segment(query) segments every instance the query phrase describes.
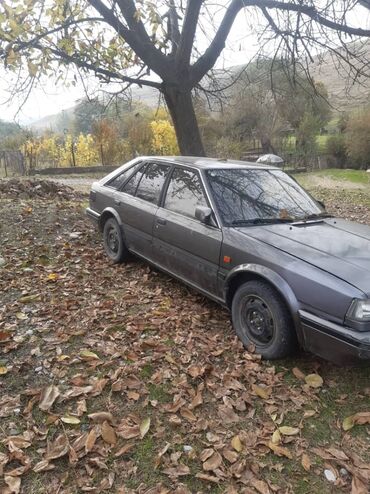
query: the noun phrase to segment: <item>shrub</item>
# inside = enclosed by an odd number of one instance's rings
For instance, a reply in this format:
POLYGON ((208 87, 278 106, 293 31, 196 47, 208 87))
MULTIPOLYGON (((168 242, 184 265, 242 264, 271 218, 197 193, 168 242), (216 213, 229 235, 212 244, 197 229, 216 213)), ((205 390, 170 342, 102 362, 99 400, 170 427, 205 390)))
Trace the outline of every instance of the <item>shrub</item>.
POLYGON ((348 155, 354 168, 361 168, 365 169, 370 166, 370 114, 368 110, 359 112, 350 116, 345 132, 346 140, 346 144, 348 155))
POLYGON ((344 134, 335 134, 328 136, 326 143, 326 151, 329 156, 330 161, 334 161, 333 166, 342 168, 346 165, 347 161, 347 153, 346 140, 344 134))

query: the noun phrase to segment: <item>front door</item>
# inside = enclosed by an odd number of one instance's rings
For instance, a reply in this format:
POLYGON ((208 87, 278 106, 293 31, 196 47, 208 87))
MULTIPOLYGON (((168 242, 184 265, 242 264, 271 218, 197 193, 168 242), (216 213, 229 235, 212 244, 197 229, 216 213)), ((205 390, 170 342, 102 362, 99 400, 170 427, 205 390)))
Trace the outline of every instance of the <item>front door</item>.
POLYGON ((222 232, 218 227, 204 224, 195 218, 195 210, 197 206, 209 206, 197 171, 175 166, 172 173, 162 207, 158 208, 154 222, 153 239, 153 255, 156 262, 175 275, 215 296, 219 296, 217 288, 217 277, 222 239, 222 232))

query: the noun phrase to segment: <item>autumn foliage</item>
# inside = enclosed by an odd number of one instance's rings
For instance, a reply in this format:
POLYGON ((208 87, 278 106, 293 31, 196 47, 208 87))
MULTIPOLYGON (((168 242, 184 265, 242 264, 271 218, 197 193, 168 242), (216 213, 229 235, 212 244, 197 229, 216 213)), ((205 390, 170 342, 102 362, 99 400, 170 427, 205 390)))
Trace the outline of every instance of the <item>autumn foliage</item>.
POLYGON ((71 131, 61 134, 48 132, 41 136, 29 138, 19 146, 25 157, 28 169, 38 169, 52 167, 63 167, 105 165, 118 165, 137 155, 177 155, 179 151, 177 145, 176 134, 167 114, 163 109, 154 112, 132 115, 128 115, 122 127, 114 119, 102 118, 93 122, 91 133, 75 133, 71 131))

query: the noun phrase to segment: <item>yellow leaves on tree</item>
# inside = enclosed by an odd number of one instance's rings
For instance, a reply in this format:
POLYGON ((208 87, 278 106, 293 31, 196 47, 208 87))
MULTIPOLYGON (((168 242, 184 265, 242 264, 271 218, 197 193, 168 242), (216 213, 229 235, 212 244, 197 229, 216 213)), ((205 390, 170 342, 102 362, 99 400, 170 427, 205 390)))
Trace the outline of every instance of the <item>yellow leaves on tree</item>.
POLYGON ((164 119, 158 119, 160 120, 155 120, 150 123, 153 135, 152 140, 152 149, 154 154, 165 155, 178 155, 179 151, 177 143, 175 131, 173 127, 169 121, 164 119))

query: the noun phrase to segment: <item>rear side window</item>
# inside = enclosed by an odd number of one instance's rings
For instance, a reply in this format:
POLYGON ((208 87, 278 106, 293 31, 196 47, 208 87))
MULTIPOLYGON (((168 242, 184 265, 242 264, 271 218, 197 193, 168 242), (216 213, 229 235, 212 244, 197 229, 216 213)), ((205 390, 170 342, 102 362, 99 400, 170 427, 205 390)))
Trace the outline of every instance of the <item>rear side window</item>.
POLYGON ((133 175, 124 186, 122 189, 122 192, 129 194, 134 196, 136 192, 137 187, 146 169, 146 166, 144 166, 133 175))
POLYGON ((136 192, 136 197, 140 198, 154 204, 158 204, 162 189, 168 173, 170 168, 168 165, 149 163, 141 179, 136 192))
POLYGON ((195 210, 197 206, 208 206, 201 184, 200 179, 197 173, 192 171, 180 168, 175 168, 172 174, 167 191, 164 207, 170 210, 184 215, 193 218, 195 217, 195 210))
POLYGON ((142 167, 142 162, 139 162, 132 166, 128 169, 124 171, 117 176, 110 180, 106 185, 115 189, 120 189, 124 183, 131 175, 136 172, 141 165, 142 167))

